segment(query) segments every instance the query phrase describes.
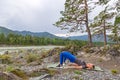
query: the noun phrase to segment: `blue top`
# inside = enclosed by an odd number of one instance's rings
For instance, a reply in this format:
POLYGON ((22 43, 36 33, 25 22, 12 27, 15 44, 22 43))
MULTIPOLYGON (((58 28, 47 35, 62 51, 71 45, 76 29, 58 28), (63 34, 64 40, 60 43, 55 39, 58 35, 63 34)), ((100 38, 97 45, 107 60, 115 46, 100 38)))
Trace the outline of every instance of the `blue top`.
POLYGON ((65 58, 71 60, 69 61, 74 63, 76 59, 76 57, 74 55, 67 51, 62 51, 60 55, 61 56, 65 58))

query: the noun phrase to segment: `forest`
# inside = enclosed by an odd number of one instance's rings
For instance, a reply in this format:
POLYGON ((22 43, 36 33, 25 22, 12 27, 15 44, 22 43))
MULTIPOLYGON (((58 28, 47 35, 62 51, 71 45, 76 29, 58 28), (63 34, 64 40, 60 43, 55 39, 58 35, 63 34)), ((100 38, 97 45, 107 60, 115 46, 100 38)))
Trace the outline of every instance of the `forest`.
POLYGON ((87 41, 75 40, 70 40, 66 38, 67 39, 55 38, 51 38, 43 37, 39 37, 28 35, 25 36, 16 34, 9 33, 11 34, 6 35, 2 33, 1 35, 0 33, 0 44, 3 45, 30 45, 28 46, 33 45, 61 45, 66 46, 64 45, 72 44, 82 46, 87 44, 87 41))

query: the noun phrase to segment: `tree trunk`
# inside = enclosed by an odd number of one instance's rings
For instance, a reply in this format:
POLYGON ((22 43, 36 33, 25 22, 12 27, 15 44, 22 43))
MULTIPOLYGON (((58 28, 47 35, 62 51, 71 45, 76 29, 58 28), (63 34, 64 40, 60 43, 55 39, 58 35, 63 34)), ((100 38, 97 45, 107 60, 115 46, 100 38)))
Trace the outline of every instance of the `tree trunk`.
POLYGON ((106 33, 105 21, 104 19, 104 27, 103 25, 104 31, 104 46, 108 45, 107 44, 106 33))
POLYGON ((117 36, 117 44, 119 44, 119 35, 118 31, 116 32, 117 36))
POLYGON ((84 0, 85 2, 85 8, 86 20, 85 18, 86 22, 86 27, 88 34, 88 40, 89 46, 92 46, 92 38, 90 29, 88 25, 88 5, 86 0, 84 0))

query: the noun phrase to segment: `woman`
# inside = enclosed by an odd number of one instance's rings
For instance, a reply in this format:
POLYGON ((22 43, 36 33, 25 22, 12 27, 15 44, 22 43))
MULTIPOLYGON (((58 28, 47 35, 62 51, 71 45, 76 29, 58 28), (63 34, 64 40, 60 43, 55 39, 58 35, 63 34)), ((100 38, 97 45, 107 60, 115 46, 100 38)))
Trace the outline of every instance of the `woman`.
POLYGON ((68 65, 71 66, 68 68, 74 68, 83 69, 87 68, 88 69, 93 69, 94 67, 94 65, 90 63, 87 63, 76 58, 76 56, 75 56, 69 52, 67 51, 62 51, 60 54, 60 64, 56 67, 62 67, 64 62, 65 62, 67 58, 72 64, 68 65))

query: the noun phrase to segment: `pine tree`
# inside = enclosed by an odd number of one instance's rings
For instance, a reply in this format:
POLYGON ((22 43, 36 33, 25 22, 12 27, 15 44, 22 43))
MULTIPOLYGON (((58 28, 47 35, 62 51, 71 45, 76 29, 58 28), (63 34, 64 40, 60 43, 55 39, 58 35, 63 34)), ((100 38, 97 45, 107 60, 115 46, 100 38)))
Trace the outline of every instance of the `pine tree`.
POLYGON ((112 30, 110 29, 114 26, 113 25, 110 21, 110 19, 112 19, 113 18, 115 13, 113 12, 109 12, 108 7, 107 5, 104 10, 99 13, 94 19, 94 21, 91 25, 92 29, 94 35, 97 35, 95 34, 99 35, 103 34, 104 36, 104 45, 107 45, 107 37, 106 32, 112 30))
MULTIPOLYGON (((115 15, 114 16, 115 18, 113 22, 114 22, 114 24, 112 28, 111 29, 111 35, 109 35, 109 37, 110 39, 118 44, 120 40, 120 34, 119 36, 120 32, 120 0, 115 1, 117 2, 113 1, 115 2, 111 5, 113 6, 109 6, 111 7, 110 10, 114 10, 115 15)), ((108 2, 111 1, 113 0, 108 0, 108 2)))
POLYGON ((70 32, 74 32, 78 31, 83 32, 87 31, 88 35, 88 42, 91 47, 92 43, 92 40, 91 33, 90 29, 88 25, 89 25, 88 14, 91 9, 92 8, 88 7, 89 0, 66 0, 65 5, 65 10, 60 12, 62 15, 62 16, 59 21, 58 20, 55 24, 55 26, 59 27, 63 30, 66 29, 70 32))
POLYGON ((114 24, 114 27, 112 27, 112 34, 109 36, 111 40, 117 43, 118 44, 120 40, 120 34, 119 36, 120 32, 120 16, 116 16, 114 24))

